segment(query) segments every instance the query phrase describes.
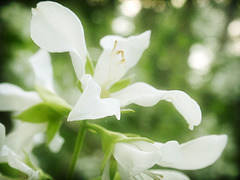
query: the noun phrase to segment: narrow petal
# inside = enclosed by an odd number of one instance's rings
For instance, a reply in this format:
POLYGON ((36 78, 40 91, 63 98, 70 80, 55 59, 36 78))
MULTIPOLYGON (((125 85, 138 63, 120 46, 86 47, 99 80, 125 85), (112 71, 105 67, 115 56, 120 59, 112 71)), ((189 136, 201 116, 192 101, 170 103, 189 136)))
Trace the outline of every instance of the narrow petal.
POLYGON ((170 170, 150 170, 150 172, 155 174, 156 175, 164 176, 160 179, 163 180, 190 180, 190 178, 184 174, 178 171, 170 170))
MULTIPOLYGON (((141 173, 146 170, 150 168, 160 161, 161 156, 155 147, 155 151, 143 148, 144 149, 142 149, 135 145, 130 143, 116 143, 115 146, 113 154, 114 157, 121 166, 127 173, 128 171, 128 176, 134 176, 141 173)), ((152 149, 153 145, 154 144, 148 143, 148 144, 152 149)), ((138 142, 141 143, 142 141, 138 142)), ((143 147, 147 145, 142 146, 143 147)))
POLYGON ((221 155, 226 145, 227 141, 227 136, 225 135, 211 135, 209 136, 205 136, 188 142, 180 145, 175 141, 170 141, 164 144, 157 144, 157 146, 159 146, 162 153, 162 159, 163 160, 159 161, 158 165, 166 167, 168 167, 185 170, 191 170, 200 169, 208 166, 214 163, 221 155))
POLYGON ((111 97, 119 100, 121 106, 125 106, 134 103, 141 106, 152 106, 156 104, 161 100, 165 100, 171 102, 174 106, 185 119, 189 125, 190 130, 191 129, 195 126, 199 125, 201 121, 202 116, 201 115, 201 111, 199 105, 189 96, 185 93, 181 91, 174 90, 172 91, 168 91, 158 90, 151 86, 145 83, 139 82, 138 82, 127 87, 115 93, 111 94, 111 97))
POLYGON ((0 86, 0 111, 22 111, 42 101, 41 99, 37 93, 32 91, 25 91, 23 90, 19 87, 12 84, 6 83, 1 83, 0 86))
POLYGON ((17 156, 10 151, 8 153, 7 162, 9 166, 22 172, 28 175, 28 179, 38 179, 39 177, 38 173, 40 172, 34 170, 21 161, 17 156))
POLYGON ((16 153, 20 155, 24 155, 23 151, 27 152, 27 153, 31 152, 33 148, 35 143, 34 141, 34 137, 38 134, 45 131, 46 129, 46 123, 37 123, 39 124, 33 123, 22 123, 19 125, 11 132, 6 136, 6 140, 5 144, 9 147, 16 153))
POLYGON ((51 142, 50 141, 49 147, 52 152, 57 153, 59 152, 64 142, 64 139, 59 135, 61 134, 57 133, 56 134, 51 142))
POLYGON ((89 119, 94 119, 103 118, 103 117, 115 115, 117 119, 120 119, 120 108, 119 101, 115 99, 110 98, 100 99, 101 89, 98 84, 94 81, 90 75, 84 75, 81 80, 83 87, 84 91, 82 95, 80 97, 78 101, 70 113, 68 117, 68 121, 80 120, 89 119))
POLYGON ((81 23, 77 16, 69 9, 55 2, 45 1, 47 2, 42 2, 38 3, 36 8, 31 10, 33 14, 30 27, 31 36, 34 42, 40 47, 48 51, 53 52, 70 52, 76 56, 72 60, 74 65, 77 65, 77 67, 74 66, 77 75, 79 79, 84 72, 82 72, 84 68, 86 60, 87 52, 85 41, 83 28, 81 23))
POLYGON ((42 49, 40 49, 37 53, 30 58, 30 62, 32 66, 35 76, 35 84, 39 86, 43 87, 48 90, 52 92, 54 92, 53 77, 53 72, 50 55, 49 54, 48 52, 42 49))
POLYGON ((5 128, 3 124, 1 122, 0 125, 0 150, 2 148, 5 141, 5 128))
MULTIPOLYGON (((3 145, 0 149, 0 163, 6 163, 11 167, 20 171, 28 175, 28 179, 37 179, 39 178, 38 171, 33 170, 33 169, 28 166, 22 161, 21 157, 16 154, 13 150, 6 145, 3 145)), ((0 128, 1 126, 2 128, 2 124, 0 122, 0 128)), ((1 133, 3 132, 1 128, 1 133)))
POLYGON ((151 31, 147 31, 137 36, 133 36, 126 38, 122 38, 124 37, 110 35, 105 37, 101 39, 100 43, 104 50, 97 63, 95 70, 94 78, 102 88, 104 85, 107 89, 114 83, 121 79, 129 69, 136 65, 145 50, 149 46, 150 42, 150 37, 151 31))

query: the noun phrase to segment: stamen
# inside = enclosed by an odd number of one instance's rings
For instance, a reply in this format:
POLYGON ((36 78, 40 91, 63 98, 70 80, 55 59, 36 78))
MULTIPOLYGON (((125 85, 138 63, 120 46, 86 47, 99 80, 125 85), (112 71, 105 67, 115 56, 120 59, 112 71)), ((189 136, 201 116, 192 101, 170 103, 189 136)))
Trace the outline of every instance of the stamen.
POLYGON ((146 176, 147 175, 149 177, 154 179, 155 180, 162 180, 160 179, 164 178, 164 176, 160 174, 155 174, 147 170, 144 172, 146 176))
POLYGON ((117 44, 117 40, 115 40, 114 45, 112 52, 114 52, 116 48, 117 44))
POLYGON ((125 59, 126 61, 125 57, 124 52, 123 50, 119 50, 118 52, 117 50, 117 55, 121 54, 121 58, 122 58, 119 62, 120 64, 125 63, 126 63, 125 59))

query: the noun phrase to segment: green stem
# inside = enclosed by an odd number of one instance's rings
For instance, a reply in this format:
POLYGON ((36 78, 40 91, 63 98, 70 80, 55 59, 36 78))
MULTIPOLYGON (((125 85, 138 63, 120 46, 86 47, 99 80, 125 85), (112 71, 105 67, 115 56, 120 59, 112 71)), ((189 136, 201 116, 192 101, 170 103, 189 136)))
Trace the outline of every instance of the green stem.
POLYGON ((81 123, 80 121, 80 125, 77 138, 75 145, 74 151, 72 157, 71 163, 69 169, 67 179, 69 180, 73 178, 74 172, 77 162, 79 156, 82 149, 83 143, 84 138, 86 133, 86 126, 85 128, 86 121, 82 121, 81 123))
POLYGON ((91 123, 86 123, 85 125, 87 128, 95 131, 99 134, 101 134, 109 132, 110 131, 106 129, 99 125, 91 123))

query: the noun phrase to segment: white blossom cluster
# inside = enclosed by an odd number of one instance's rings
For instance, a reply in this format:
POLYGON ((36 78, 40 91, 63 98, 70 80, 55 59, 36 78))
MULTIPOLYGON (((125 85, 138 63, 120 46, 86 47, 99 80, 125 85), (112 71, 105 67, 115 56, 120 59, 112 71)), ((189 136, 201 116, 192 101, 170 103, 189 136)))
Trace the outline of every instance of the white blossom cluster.
MULTIPOLYGON (((15 118, 21 120, 21 124, 16 124, 15 129, 5 136, 5 127, 0 123, 0 163, 7 163, 11 168, 16 169, 27 175, 27 179, 41 179, 45 174, 25 159, 30 155, 35 143, 36 137, 42 134, 46 135, 46 143, 52 152, 58 152, 64 142, 63 138, 58 134, 63 120, 72 121, 92 120, 114 115, 119 121, 121 117, 121 111, 130 104, 135 104, 146 107, 156 105, 161 99, 170 102, 183 117, 191 130, 200 124, 202 116, 199 105, 188 95, 184 91, 174 90, 169 91, 159 90, 143 82, 130 83, 130 78, 124 76, 128 71, 137 64, 143 53, 149 46, 151 31, 149 30, 140 34, 126 38, 113 35, 104 36, 99 42, 103 50, 94 69, 90 58, 85 41, 83 26, 77 16, 69 9, 55 2, 47 1, 38 3, 36 8, 32 9, 32 15, 30 31, 32 40, 40 47, 39 51, 29 59, 34 73, 36 91, 25 91, 16 85, 5 83, 0 83, 0 111, 14 111, 15 118), (53 72, 49 52, 69 52, 76 75, 78 79, 78 83, 81 95, 75 105, 70 105, 56 94, 53 84, 53 72)), ((221 155, 227 143, 227 135, 209 135, 181 144, 176 141, 169 141, 165 143, 154 142, 146 138, 129 137, 120 133, 113 132, 90 124, 82 125, 88 129, 96 130, 102 138, 105 155, 102 166, 101 179, 106 180, 113 179, 117 172, 123 180, 160 179, 166 180, 189 179, 186 175, 175 170, 151 169, 154 165, 181 170, 192 170, 204 168, 214 163, 221 155), (112 173, 112 167, 115 162, 116 170, 112 173)), ((0 178, 8 178, 0 173, 0 178)))

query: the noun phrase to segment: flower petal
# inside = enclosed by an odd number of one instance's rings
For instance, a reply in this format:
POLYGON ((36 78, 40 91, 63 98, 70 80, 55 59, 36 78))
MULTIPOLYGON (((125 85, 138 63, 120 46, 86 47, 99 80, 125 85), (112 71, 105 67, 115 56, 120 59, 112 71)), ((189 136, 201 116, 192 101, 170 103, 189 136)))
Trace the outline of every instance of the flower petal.
POLYGON ((25 91, 23 90, 19 87, 12 84, 6 83, 1 83, 0 86, 0 110, 3 111, 22 111, 42 101, 38 94, 36 92, 30 91, 25 91))
POLYGON ((73 108, 68 117, 68 121, 80 120, 89 119, 95 119, 102 118, 108 116, 115 115, 117 119, 120 119, 120 108, 119 101, 115 99, 110 98, 100 99, 101 89, 98 84, 94 81, 90 75, 87 74, 83 76, 81 80, 84 91, 80 97, 74 108, 73 108))
POLYGON ((86 47, 83 28, 81 23, 77 16, 73 12, 67 8, 55 2, 45 1, 47 2, 42 2, 38 3, 36 8, 31 10, 33 15, 31 22, 30 30, 33 41, 40 47, 48 51, 53 52, 71 52, 71 54, 75 54, 75 58, 72 59, 74 65, 75 71, 79 79, 84 72, 85 65, 87 53, 87 49, 86 47))
POLYGON ((31 152, 34 146, 34 136, 38 134, 45 131, 46 129, 46 123, 37 123, 39 124, 33 123, 26 123, 24 122, 19 125, 11 132, 6 136, 6 140, 5 144, 9 147, 16 153, 20 155, 24 155, 23 151, 27 152, 27 153, 31 152))
POLYGON ((114 50, 120 50, 124 51, 125 56, 127 63, 128 69, 136 65, 143 53, 148 47, 150 43, 150 41, 151 31, 149 30, 141 34, 135 36, 131 36, 127 38, 119 37, 121 36, 110 35, 103 37, 100 41, 100 45, 105 49, 112 50, 116 40, 117 42, 116 49, 114 50))
POLYGON ((38 173, 40 172, 34 170, 21 161, 15 154, 10 151, 9 150, 7 158, 7 162, 9 166, 22 172, 28 175, 28 179, 38 179, 39 177, 38 173))
POLYGON ((0 150, 2 148, 5 141, 5 128, 3 124, 1 122, 0 125, 0 150))
POLYGON ((146 143, 151 147, 144 149, 146 148, 141 149, 135 145, 130 143, 116 143, 115 146, 113 154, 114 157, 120 165, 125 171, 129 173, 128 176, 133 176, 139 174, 155 165, 156 163, 160 161, 161 156, 155 147, 156 151, 149 151, 149 148, 153 148, 154 148, 154 145, 150 143, 139 141, 138 144, 144 143, 144 145, 140 147, 146 147, 146 143))
POLYGON ((48 90, 52 92, 54 92, 53 77, 53 71, 52 67, 51 60, 50 56, 48 52, 42 49, 41 49, 29 59, 32 66, 35 76, 35 84, 39 86, 43 87, 48 90))
POLYGON ((98 83, 101 87, 106 86, 107 89, 114 83, 121 79, 129 69, 136 65, 143 53, 145 49, 149 47, 150 41, 150 37, 151 31, 147 31, 139 35, 126 38, 121 37, 112 35, 106 36, 101 39, 100 43, 104 50, 100 57, 98 61, 95 69, 94 78, 98 83))
POLYGON ((157 175, 161 175, 164 177, 162 178, 160 179, 162 180, 190 180, 190 178, 184 174, 178 171, 170 170, 151 170, 149 171, 157 175))
POLYGON ((214 163, 221 155, 226 145, 227 141, 227 136, 225 135, 208 135, 210 136, 205 136, 188 142, 180 145, 175 141, 170 141, 164 144, 159 143, 155 144, 161 149, 162 155, 162 159, 163 160, 159 161, 158 165, 166 167, 168 167, 185 170, 191 170, 200 169, 208 166, 214 163))
POLYGON ((171 102, 174 106, 179 112, 186 120, 189 125, 190 130, 191 129, 195 126, 199 125, 201 121, 201 111, 199 105, 190 97, 185 93, 181 91, 174 90, 172 91, 168 91, 158 90, 151 86, 145 83, 139 82, 138 82, 127 87, 115 93, 111 94, 111 97, 119 100, 121 106, 125 106, 134 103, 141 106, 152 106, 156 104, 161 100, 165 100, 171 102))
POLYGON ((52 152, 57 153, 59 152, 64 142, 64 139, 60 136, 59 132, 57 133, 56 133, 54 137, 51 142, 50 141, 49 147, 52 152))

